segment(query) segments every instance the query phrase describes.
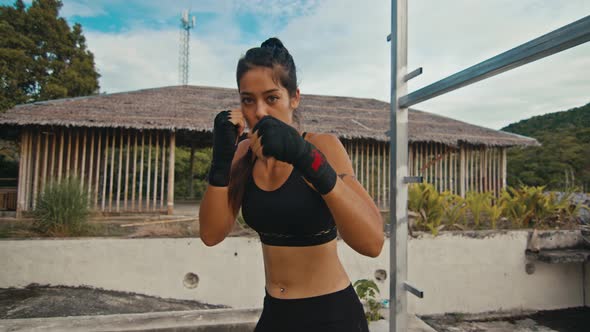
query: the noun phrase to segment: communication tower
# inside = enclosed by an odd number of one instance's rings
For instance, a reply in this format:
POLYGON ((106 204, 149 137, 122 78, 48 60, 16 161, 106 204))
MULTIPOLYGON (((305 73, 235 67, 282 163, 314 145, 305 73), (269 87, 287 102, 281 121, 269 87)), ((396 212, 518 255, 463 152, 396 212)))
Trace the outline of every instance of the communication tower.
POLYGON ((183 85, 188 85, 189 56, 190 31, 195 25, 196 21, 196 17, 189 14, 189 10, 183 10, 181 17, 180 43, 179 60, 179 83, 183 85))

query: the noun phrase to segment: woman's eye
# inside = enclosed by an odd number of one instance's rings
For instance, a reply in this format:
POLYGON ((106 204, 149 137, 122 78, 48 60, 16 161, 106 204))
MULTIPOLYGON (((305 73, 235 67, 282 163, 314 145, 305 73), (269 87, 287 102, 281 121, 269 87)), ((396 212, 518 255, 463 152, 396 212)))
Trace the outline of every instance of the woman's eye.
POLYGON ((242 99, 242 103, 247 104, 248 104, 252 103, 252 99, 247 97, 243 98, 242 99))
POLYGON ((267 98, 269 102, 276 102, 279 98, 275 96, 270 96, 267 98))

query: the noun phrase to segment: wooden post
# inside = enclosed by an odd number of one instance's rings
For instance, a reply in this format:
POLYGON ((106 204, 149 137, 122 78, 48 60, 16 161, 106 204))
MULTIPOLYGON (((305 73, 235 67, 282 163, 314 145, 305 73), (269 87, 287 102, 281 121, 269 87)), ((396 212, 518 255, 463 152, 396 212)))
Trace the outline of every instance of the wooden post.
POLYGON ((476 180, 475 175, 475 147, 470 147, 469 150, 469 181, 470 179, 469 187, 469 191, 476 191, 475 186, 476 180))
POLYGON ((130 131, 128 129, 127 134, 126 154, 125 173, 124 196, 124 210, 128 212, 128 191, 129 175, 130 153, 131 143, 130 139, 131 135, 130 131))
POLYGON ((109 184, 109 209, 108 207, 109 212, 112 212, 113 189, 114 171, 115 163, 115 159, 116 137, 116 130, 114 127, 111 131, 112 136, 111 139, 111 158, 110 163, 109 184))
POLYGON ((433 171, 432 162, 433 156, 432 158, 433 152, 433 148, 432 143, 428 143, 427 148, 427 153, 428 159, 427 157, 428 176, 428 182, 432 184, 434 184, 433 177, 433 171))
POLYGON ((121 128, 119 133, 120 137, 119 142, 119 154, 118 169, 117 182, 116 203, 116 211, 118 212, 120 211, 121 179, 122 175, 123 157, 123 128, 121 128))
POLYGON ((419 170, 420 164, 419 166, 420 160, 420 144, 418 143, 414 143, 415 147, 414 148, 414 176, 420 176, 419 171, 419 170))
POLYGON ((388 159, 387 150, 387 142, 384 142, 383 147, 382 145, 383 153, 382 167, 383 175, 383 191, 382 196, 384 200, 385 206, 388 206, 387 193, 387 186, 388 180, 387 169, 387 165, 386 163, 388 159))
POLYGON ((502 188, 506 188, 507 186, 507 150, 504 146, 502 149, 502 188))
POLYGON ((68 138, 67 148, 67 152, 65 161, 66 165, 65 177, 63 178, 67 179, 71 177, 70 170, 70 166, 72 159, 72 150, 71 152, 72 146, 72 128, 67 128, 68 138))
POLYGON ((153 197, 152 210, 157 210, 157 205, 156 207, 157 202, 158 182, 158 166, 159 144, 159 131, 156 131, 155 143, 156 143, 155 147, 154 164, 154 174, 153 193, 152 191, 153 197))
POLYGON ((58 166, 57 183, 60 183, 61 181, 62 174, 63 160, 64 140, 64 131, 63 127, 60 131, 60 145, 59 149, 58 166))
POLYGON ((497 151, 495 147, 490 151, 492 152, 491 163, 491 170, 492 190, 495 196, 497 197, 497 174, 496 170, 497 156, 497 151))
POLYGON ((102 148, 101 144, 102 142, 102 130, 98 129, 97 147, 96 154, 97 159, 96 166, 96 171, 94 191, 94 207, 96 211, 98 208, 98 198, 99 186, 100 172, 102 148))
POLYGON ((358 139, 356 139, 355 142, 355 146, 356 148, 354 166, 355 171, 355 175, 360 182, 359 171, 358 173, 359 168, 358 159, 358 139))
POLYGON ((20 143, 19 164, 19 168, 17 190, 17 201, 16 218, 22 218, 22 213, 24 210, 25 201, 24 203, 24 192, 26 189, 24 181, 24 173, 25 167, 24 167, 27 142, 27 129, 23 128, 20 134, 20 143))
POLYGON ((104 157, 104 164, 103 179, 102 198, 101 206, 102 206, 103 213, 106 209, 106 190, 107 174, 108 156, 109 140, 110 136, 109 135, 108 129, 105 129, 105 136, 104 157))
POLYGON ((27 191, 25 191, 25 197, 26 211, 30 211, 32 206, 31 202, 32 196, 33 169, 33 156, 34 130, 32 129, 28 131, 29 138, 26 157, 27 159, 26 165, 27 165, 26 175, 26 179, 27 191))
POLYGON ((377 159, 374 161, 376 165, 375 167, 377 170, 377 191, 376 189, 377 195, 377 205, 381 205, 381 167, 380 159, 381 149, 379 148, 381 144, 377 142, 377 159))
POLYGON ((480 181, 480 185, 479 192, 485 192, 484 185, 484 180, 485 174, 483 168, 485 164, 484 161, 484 152, 483 154, 485 148, 484 147, 480 147, 479 152, 479 164, 480 178, 479 176, 480 181))
POLYGON ((32 206, 35 210, 38 191, 38 185, 40 177, 39 170, 40 157, 41 139, 41 130, 37 130, 37 138, 36 147, 35 162, 33 178, 33 189, 32 206))
MULTIPOLYGON (((191 198, 195 197, 194 196, 194 173, 193 168, 194 170, 194 164, 195 148, 194 141, 191 140, 190 145, 189 169, 188 180, 188 196, 191 198)), ((156 157, 158 153, 156 151, 156 157)), ((158 131, 157 134, 158 136, 158 131)))
POLYGON ((48 163, 49 137, 49 133, 45 131, 44 148, 44 152, 43 165, 41 183, 41 191, 42 193, 45 189, 47 178, 48 163))
POLYGON ((131 210, 135 212, 136 184, 136 176, 137 160, 138 138, 138 133, 137 131, 133 131, 134 135, 134 143, 133 164, 133 169, 132 174, 133 172, 132 181, 132 187, 131 194, 132 192, 131 203, 131 210))
POLYGON ((162 147, 161 151, 162 157, 161 155, 162 163, 161 161, 162 166, 161 173, 161 187, 160 191, 161 195, 160 200, 160 211, 165 211, 164 201, 165 191, 164 192, 165 186, 164 187, 165 182, 165 178, 166 160, 166 137, 165 132, 162 132, 162 147))
POLYGON ((168 180, 168 191, 167 214, 173 214, 174 202, 174 172, 175 150, 175 132, 171 131, 170 135, 169 154, 168 180))
POLYGON ((490 187, 489 168, 489 152, 490 152, 488 147, 484 147, 484 168, 485 174, 484 180, 485 182, 484 189, 485 193, 490 191, 490 187))
POLYGON ((86 155, 87 143, 87 139, 88 129, 84 128, 83 136, 82 149, 81 172, 80 170, 80 184, 82 190, 83 188, 85 172, 86 155))
POLYGON ((454 189, 458 186, 455 186, 455 179, 457 178, 455 175, 457 167, 455 164, 457 157, 456 153, 457 151, 454 147, 451 153, 450 160, 451 167, 450 165, 449 170, 449 182, 451 189, 451 193, 456 194, 458 193, 454 189))
POLYGON ((359 157, 360 157, 360 166, 359 164, 360 172, 359 181, 366 190, 366 186, 364 180, 364 163, 363 146, 361 143, 361 149, 359 157))
POLYGON ((459 150, 460 148, 460 159, 459 164, 460 168, 459 173, 459 194, 461 197, 465 197, 466 189, 466 164, 465 151, 465 147, 460 145, 459 150))
POLYGON ((94 129, 90 129, 90 134, 91 140, 90 138, 89 152, 89 156, 88 177, 88 186, 87 190, 88 194, 88 199, 90 203, 92 188, 93 172, 94 168, 99 168, 99 165, 94 166, 94 141, 95 131, 94 129))
POLYGON ((439 167, 439 163, 438 159, 440 151, 440 148, 438 143, 434 143, 434 155, 433 159, 434 165, 433 163, 434 171, 434 185, 436 190, 440 192, 440 182, 439 178, 440 174, 439 167))
POLYGON ((369 174, 370 170, 369 159, 369 145, 368 140, 365 146, 365 160, 366 164, 365 175, 366 188, 370 195, 370 181, 369 174))
POLYGON ((152 144, 152 132, 151 129, 148 133, 148 148, 147 169, 147 173, 146 194, 146 211, 150 211, 150 195, 151 173, 151 166, 152 144))
POLYGON ((57 131, 53 129, 52 134, 52 141, 51 156, 51 160, 49 176, 49 183, 55 182, 55 176, 56 178, 55 169, 56 152, 57 140, 57 131))
POLYGON ((375 158, 374 149, 374 142, 371 142, 371 150, 370 167, 370 171, 369 171, 371 190, 372 198, 375 199, 374 182, 374 162, 375 158))
POLYGON ((142 140, 141 144, 140 163, 139 185, 138 206, 138 211, 142 212, 143 203, 142 199, 143 187, 143 179, 144 159, 145 137, 145 131, 142 130, 142 140))
POLYGON ((75 144, 74 163, 74 176, 78 177, 77 176, 78 174, 77 170, 78 172, 79 153, 79 143, 80 129, 75 129, 75 137, 76 135, 75 144))

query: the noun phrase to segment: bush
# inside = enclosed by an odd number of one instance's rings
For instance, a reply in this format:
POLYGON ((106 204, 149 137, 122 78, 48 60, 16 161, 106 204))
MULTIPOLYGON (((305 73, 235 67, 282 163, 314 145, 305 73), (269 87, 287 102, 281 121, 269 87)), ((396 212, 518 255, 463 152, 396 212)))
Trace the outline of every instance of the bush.
POLYGON ((417 222, 413 226, 416 230, 429 231, 436 236, 442 228, 477 229, 516 228, 570 228, 576 225, 581 208, 590 210, 588 206, 573 201, 573 191, 565 192, 559 197, 555 192, 546 192, 543 186, 537 187, 521 186, 517 188, 509 187, 503 189, 498 198, 489 192, 482 193, 468 192, 465 199, 449 192, 438 193, 432 184, 425 183, 411 185, 409 189, 408 209, 416 213, 417 222), (463 227, 457 223, 463 218, 463 227))
POLYGON ((37 201, 35 209, 33 212, 34 219, 33 228, 38 232, 44 235, 55 236, 75 236, 82 235, 88 231, 88 218, 90 213, 87 193, 81 185, 80 180, 76 178, 68 178, 59 183, 50 183, 41 194, 37 201))

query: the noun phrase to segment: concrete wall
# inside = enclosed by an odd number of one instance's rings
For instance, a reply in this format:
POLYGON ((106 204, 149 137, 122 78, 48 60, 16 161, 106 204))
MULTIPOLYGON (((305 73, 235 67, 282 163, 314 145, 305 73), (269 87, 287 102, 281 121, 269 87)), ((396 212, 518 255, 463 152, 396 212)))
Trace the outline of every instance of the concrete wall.
MULTIPOLYGON (((228 238, 215 247, 205 247, 199 239, 79 239, 57 240, 0 240, 0 287, 22 287, 32 283, 59 285, 82 285, 182 299, 192 299, 214 304, 223 304, 238 308, 261 307, 264 294, 264 274, 260 241, 252 238, 228 238), (192 289, 184 287, 183 278, 189 272, 199 276, 199 285, 192 289)), ((477 232, 457 234, 445 233, 435 238, 429 235, 422 235, 409 241, 408 278, 411 283, 425 292, 425 298, 421 300, 408 294, 409 311, 421 314, 453 312, 471 313, 489 311, 519 309, 549 309, 584 306, 583 270, 579 264, 550 265, 541 263, 536 264, 536 271, 531 275, 526 273, 524 252, 529 234, 525 230, 506 233, 477 232)), ((339 255, 352 281, 364 278, 374 278, 376 269, 385 269, 389 277, 389 243, 387 240, 382 253, 378 258, 365 257, 355 252, 343 242, 339 242, 339 255)), ((384 298, 389 296, 389 278, 378 283, 384 298)), ((562 238, 571 238, 573 233, 559 232, 562 238)), ((590 274, 587 269, 586 285, 590 274)))

